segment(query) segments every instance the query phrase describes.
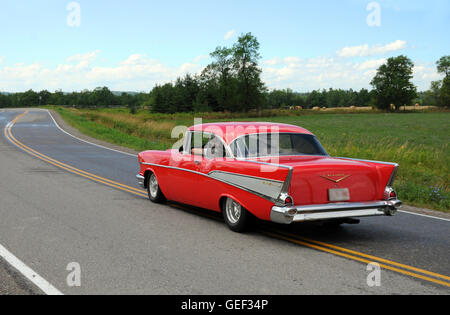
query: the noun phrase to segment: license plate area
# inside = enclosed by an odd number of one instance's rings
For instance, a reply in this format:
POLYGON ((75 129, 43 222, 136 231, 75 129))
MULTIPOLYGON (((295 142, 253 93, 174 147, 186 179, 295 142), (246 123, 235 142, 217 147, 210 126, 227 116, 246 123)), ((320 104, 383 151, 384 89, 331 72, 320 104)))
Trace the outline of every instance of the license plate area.
POLYGON ((329 189, 329 200, 332 202, 337 202, 350 201, 350 193, 348 188, 343 188, 345 189, 329 189))

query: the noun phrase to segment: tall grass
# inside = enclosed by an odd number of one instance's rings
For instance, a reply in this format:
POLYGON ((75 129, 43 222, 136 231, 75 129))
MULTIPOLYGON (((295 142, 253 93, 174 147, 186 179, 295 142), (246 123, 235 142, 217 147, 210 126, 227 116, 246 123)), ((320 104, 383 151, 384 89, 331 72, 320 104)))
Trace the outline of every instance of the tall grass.
POLYGON ((171 132, 174 127, 180 125, 189 126, 194 123, 194 117, 202 117, 204 122, 235 121, 271 121, 299 125, 308 129, 316 134, 331 156, 350 157, 399 163, 401 167, 395 187, 403 200, 411 205, 422 206, 450 212, 449 170, 450 160, 449 140, 450 136, 449 112, 432 112, 397 114, 375 113, 352 113, 344 114, 336 112, 330 113, 307 111, 264 111, 261 116, 256 113, 243 113, 231 114, 227 113, 181 114, 170 115, 162 114, 153 114, 146 111, 141 111, 132 116, 127 109, 112 109, 90 110, 69 109, 54 107, 67 122, 87 135, 140 151, 151 149, 160 150, 170 148, 178 139, 171 139, 171 132))

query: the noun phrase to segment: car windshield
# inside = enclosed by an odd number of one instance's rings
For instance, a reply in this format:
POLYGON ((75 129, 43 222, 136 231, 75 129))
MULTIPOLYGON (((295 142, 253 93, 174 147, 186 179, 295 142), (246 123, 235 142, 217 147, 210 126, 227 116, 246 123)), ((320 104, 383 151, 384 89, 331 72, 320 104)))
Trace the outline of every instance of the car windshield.
POLYGON ((257 134, 244 136, 234 141, 231 146, 231 148, 236 158, 253 158, 258 157, 281 156, 304 155, 310 155, 327 156, 327 153, 315 136, 304 134, 285 134, 273 133, 271 134, 257 134))

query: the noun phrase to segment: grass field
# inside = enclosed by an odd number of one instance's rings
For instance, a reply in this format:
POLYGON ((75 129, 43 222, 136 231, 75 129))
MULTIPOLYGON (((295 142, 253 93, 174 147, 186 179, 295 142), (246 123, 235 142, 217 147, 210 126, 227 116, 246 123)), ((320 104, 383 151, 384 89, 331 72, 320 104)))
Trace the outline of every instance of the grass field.
MULTIPOLYGON (((308 129, 315 133, 331 156, 350 157, 399 163, 401 167, 395 186, 402 200, 411 205, 420 206, 450 212, 449 170, 450 158, 449 140, 450 136, 449 112, 428 112, 392 114, 388 113, 315 113, 311 111, 295 112, 264 112, 263 117, 253 117, 247 114, 230 114, 220 113, 196 114, 195 117, 203 117, 203 122, 232 121, 271 121, 299 125, 308 129)), ((71 125, 85 134, 109 142, 141 151, 151 149, 157 150, 170 148, 177 139, 171 139, 172 128, 179 125, 189 126, 193 124, 194 114, 178 114, 174 115, 152 114, 146 111, 141 111, 132 116, 127 109, 81 110, 52 107, 71 125)))

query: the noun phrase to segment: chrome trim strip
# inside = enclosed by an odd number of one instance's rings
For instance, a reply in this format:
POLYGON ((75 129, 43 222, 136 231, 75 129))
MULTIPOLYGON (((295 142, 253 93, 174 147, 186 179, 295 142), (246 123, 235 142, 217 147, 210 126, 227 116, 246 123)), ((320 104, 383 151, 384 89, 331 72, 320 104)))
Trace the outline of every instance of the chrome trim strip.
POLYGON ((216 173, 230 174, 231 175, 239 176, 256 179, 273 182, 278 183, 284 183, 284 181, 275 180, 273 179, 269 179, 261 177, 258 177, 249 175, 241 174, 230 172, 222 171, 218 170, 216 171, 212 171, 207 175, 211 176, 211 174, 216 173))
POLYGON ((145 188, 145 180, 144 176, 143 176, 139 174, 137 176, 136 174, 137 181, 138 179, 138 183, 141 187, 145 188))
POLYGON ((271 166, 275 166, 277 167, 291 169, 292 167, 293 166, 289 166, 281 164, 272 163, 257 161, 247 159, 243 158, 236 158, 235 157, 236 161, 252 163, 264 165, 271 166))
POLYGON ((142 165, 146 165, 158 167, 162 167, 162 168, 178 170, 193 173, 199 175, 206 176, 204 177, 209 177, 209 176, 203 173, 187 169, 170 166, 161 165, 159 164, 149 163, 143 162, 142 165))
POLYGON ((274 222, 282 224, 290 224, 294 222, 299 222, 324 220, 353 217, 379 216, 383 215, 388 216, 392 216, 396 214, 397 210, 401 207, 402 203, 400 200, 392 200, 388 201, 383 201, 360 203, 344 203, 330 204, 290 207, 278 207, 276 206, 272 208, 271 219, 274 222))
POLYGON ((368 160, 358 159, 342 157, 333 157, 336 159, 353 160, 351 161, 367 162, 372 163, 383 164, 397 166, 399 165, 397 163, 389 162, 376 161, 368 160))
POLYGON ((247 189, 249 191, 256 192, 262 195, 267 196, 275 200, 280 196, 281 190, 284 182, 276 181, 269 179, 260 178, 256 177, 219 171, 214 171, 208 174, 210 177, 228 184, 233 185, 247 189))
POLYGON ((188 172, 198 175, 206 177, 229 185, 243 190, 253 194, 262 198, 270 201, 277 205, 283 205, 280 200, 260 193, 251 189, 244 187, 234 183, 229 182, 216 178, 215 178, 203 173, 187 169, 180 168, 176 167, 160 165, 159 164, 147 163, 142 163, 140 164, 145 165, 159 167, 176 170, 188 172))

